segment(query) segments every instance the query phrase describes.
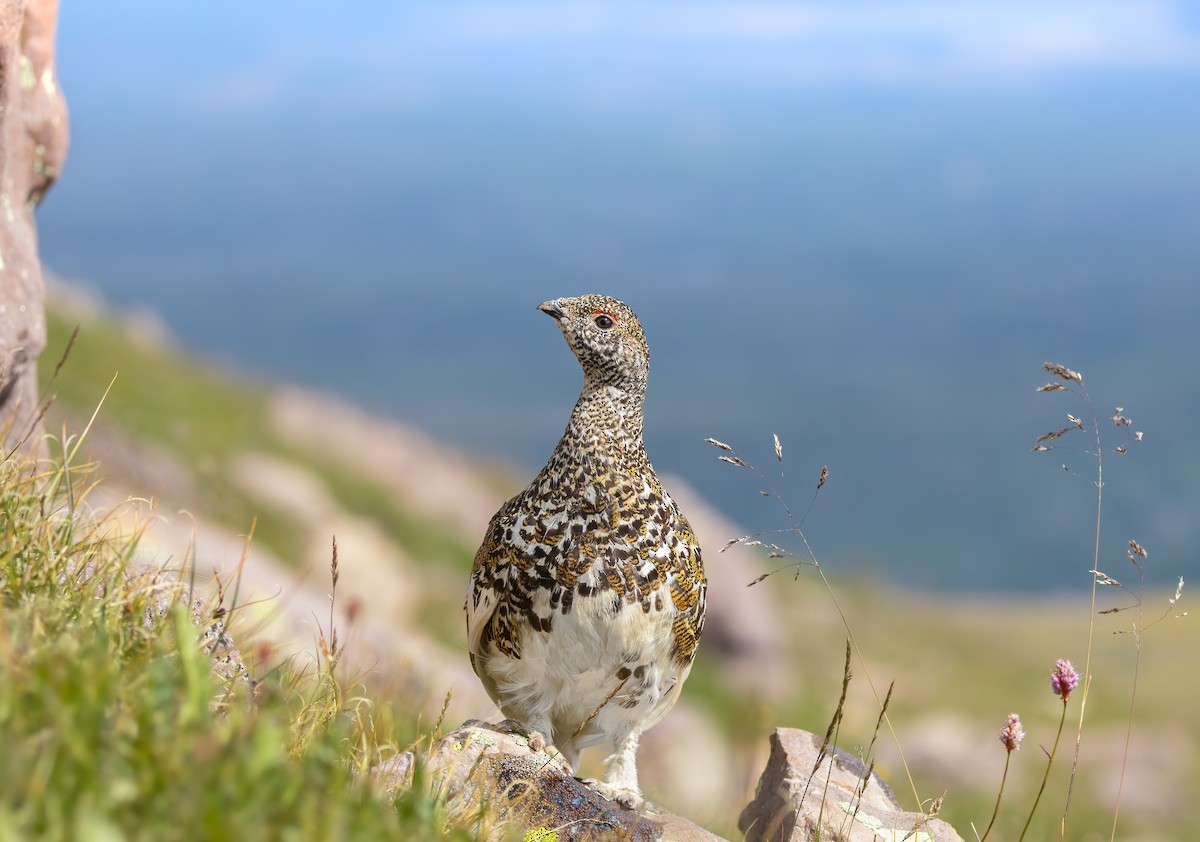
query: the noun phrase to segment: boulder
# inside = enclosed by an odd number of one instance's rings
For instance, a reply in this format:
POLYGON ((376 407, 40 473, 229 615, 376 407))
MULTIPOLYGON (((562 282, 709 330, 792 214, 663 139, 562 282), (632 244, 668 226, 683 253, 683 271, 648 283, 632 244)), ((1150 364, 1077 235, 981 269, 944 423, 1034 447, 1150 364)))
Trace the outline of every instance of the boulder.
POLYGON ((778 728, 770 738, 770 755, 752 802, 741 814, 738 824, 748 842, 806 842, 818 839, 845 842, 879 842, 883 840, 918 842, 963 842, 959 834, 944 821, 904 810, 888 786, 859 759, 833 746, 821 757, 822 738, 805 730, 778 728))
POLYGON ((469 720, 462 727, 434 741, 428 752, 400 754, 371 771, 379 787, 390 793, 412 785, 418 780, 443 799, 450 819, 469 825, 480 839, 512 839, 514 829, 520 831, 517 838, 555 840, 628 840, 632 842, 721 842, 721 838, 682 818, 651 807, 638 814, 605 799, 571 774, 559 755, 532 751, 525 739, 478 720, 469 720))
POLYGON ((65 104, 54 72, 54 40, 58 0, 0 0, 0 442, 5 452, 18 446, 34 454, 44 452, 40 431, 37 386, 37 360, 45 344, 44 292, 38 253, 34 209, 58 175, 67 151, 67 121, 65 104))

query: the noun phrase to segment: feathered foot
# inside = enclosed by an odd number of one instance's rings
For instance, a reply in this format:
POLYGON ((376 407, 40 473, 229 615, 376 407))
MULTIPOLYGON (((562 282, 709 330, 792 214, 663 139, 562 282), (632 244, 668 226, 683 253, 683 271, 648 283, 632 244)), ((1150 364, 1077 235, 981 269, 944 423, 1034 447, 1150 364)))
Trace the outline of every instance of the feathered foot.
POLYGON ((616 752, 605 760, 606 771, 602 781, 590 779, 583 781, 603 797, 618 804, 631 811, 638 811, 647 805, 637 781, 636 756, 640 733, 634 732, 616 740, 616 752))

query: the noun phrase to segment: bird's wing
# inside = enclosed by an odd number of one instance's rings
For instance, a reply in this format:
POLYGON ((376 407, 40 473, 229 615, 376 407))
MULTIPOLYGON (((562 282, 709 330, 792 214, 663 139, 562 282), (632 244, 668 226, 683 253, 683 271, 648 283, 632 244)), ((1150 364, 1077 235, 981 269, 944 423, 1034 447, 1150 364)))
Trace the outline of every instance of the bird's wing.
POLYGON ((513 658, 520 658, 520 630, 533 619, 534 594, 540 589, 549 589, 550 606, 556 606, 564 591, 572 591, 576 581, 593 563, 597 546, 604 543, 611 528, 611 503, 600 493, 581 493, 577 495, 546 495, 534 502, 526 495, 519 495, 503 507, 491 521, 474 561, 466 603, 468 649, 476 673, 483 676, 478 662, 492 648, 513 658), (570 534, 570 526, 584 520, 589 524, 584 535, 570 534))
POLYGON ((492 518, 474 560, 465 604, 467 643, 472 665, 478 675, 484 677, 476 661, 495 634, 492 625, 504 592, 511 566, 511 548, 504 540, 505 534, 512 528, 516 514, 514 501, 510 501, 492 518))
POLYGON ((672 500, 667 507, 672 515, 674 538, 667 564, 663 565, 665 581, 675 613, 672 629, 673 638, 672 649, 676 679, 671 687, 648 713, 642 725, 643 731, 651 728, 673 708, 692 667, 704 623, 706 604, 707 584, 701 560, 700 548, 688 522, 672 500))
POLYGON ((672 602, 677 613, 673 624, 674 648, 675 659, 683 667, 690 668, 703 628, 706 604, 707 584, 702 564, 700 548, 689 523, 672 500, 669 507, 673 508, 675 541, 672 547, 670 562, 666 574, 672 602))

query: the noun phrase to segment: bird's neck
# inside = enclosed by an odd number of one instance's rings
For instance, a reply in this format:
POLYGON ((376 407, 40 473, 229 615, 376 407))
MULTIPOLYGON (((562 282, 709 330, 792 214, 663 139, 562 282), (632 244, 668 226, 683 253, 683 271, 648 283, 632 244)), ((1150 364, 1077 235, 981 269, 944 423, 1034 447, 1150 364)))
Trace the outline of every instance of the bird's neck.
POLYGON ((586 384, 573 410, 564 439, 572 439, 575 447, 580 447, 600 460, 622 462, 643 460, 645 456, 643 441, 643 414, 644 392, 626 390, 615 386, 586 384))

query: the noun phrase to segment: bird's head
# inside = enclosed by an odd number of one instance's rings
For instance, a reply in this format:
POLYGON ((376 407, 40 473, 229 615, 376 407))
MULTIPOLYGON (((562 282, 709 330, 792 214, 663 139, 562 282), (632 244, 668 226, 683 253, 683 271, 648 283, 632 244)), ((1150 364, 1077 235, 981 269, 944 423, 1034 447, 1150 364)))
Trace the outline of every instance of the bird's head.
POLYGON ((581 364, 585 377, 585 387, 612 386, 644 394, 649 366, 648 349, 641 325, 632 310, 621 301, 605 295, 591 294, 572 298, 559 298, 542 303, 538 309, 555 318, 569 346, 581 364))

